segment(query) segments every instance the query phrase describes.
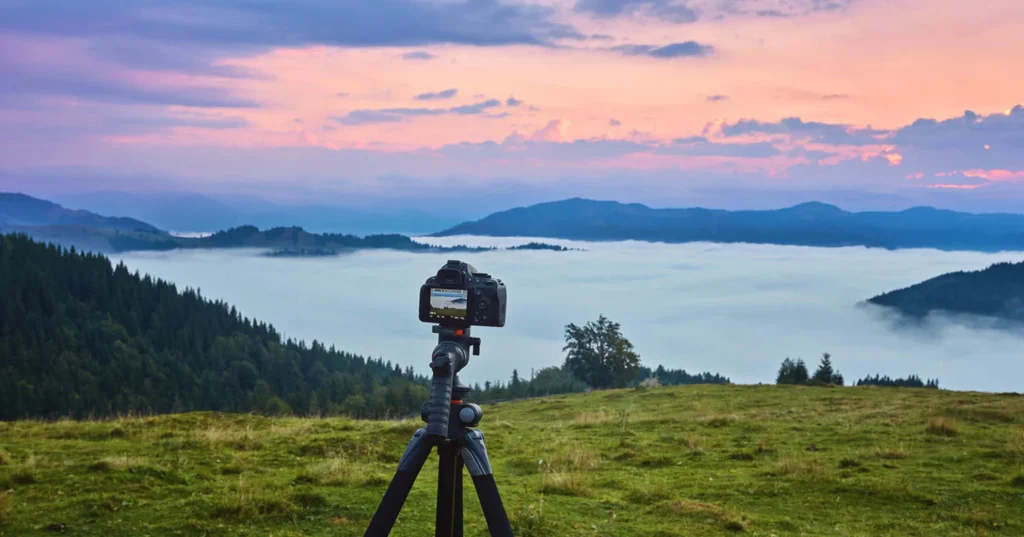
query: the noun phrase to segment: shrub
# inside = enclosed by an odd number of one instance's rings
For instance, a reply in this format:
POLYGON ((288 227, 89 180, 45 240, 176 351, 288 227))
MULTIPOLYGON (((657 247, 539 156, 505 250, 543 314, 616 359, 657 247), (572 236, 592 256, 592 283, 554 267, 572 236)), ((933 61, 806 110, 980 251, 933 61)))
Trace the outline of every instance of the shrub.
POLYGON ((278 492, 266 490, 250 484, 240 478, 231 491, 224 495, 224 499, 218 504, 213 504, 212 517, 237 517, 241 519, 250 519, 258 516, 285 515, 291 514, 295 510, 295 506, 290 502, 282 497, 278 492))
POLYGON ((630 490, 625 496, 625 500, 631 503, 641 505, 649 505, 672 498, 673 494, 672 490, 667 486, 662 484, 657 486, 634 489, 630 490))
POLYGON ((1024 475, 1019 475, 1015 477, 1010 481, 1011 486, 1024 488, 1024 475))
POLYGON ((573 444, 561 447, 556 453, 554 453, 549 464, 551 469, 564 471, 573 470, 594 470, 598 465, 599 458, 597 454, 589 449, 583 444, 578 442, 573 444))
POLYGON ((904 449, 902 444, 895 447, 889 448, 876 447, 874 451, 876 457, 887 460, 897 460, 905 458, 909 455, 904 449))
POLYGON ((956 421, 951 419, 947 419, 942 417, 934 417, 929 419, 926 429, 926 433, 941 436, 945 436, 950 437, 957 436, 958 433, 956 421))
POLYGON ((10 512, 12 508, 10 496, 6 491, 0 490, 0 524, 4 524, 8 520, 10 512))
POLYGON ((29 470, 22 469, 16 472, 11 475, 11 480, 14 484, 25 485, 32 484, 37 482, 37 478, 35 474, 29 470))
POLYGON ((799 459, 787 457, 779 461, 776 467, 775 475, 784 476, 803 476, 820 478, 824 478, 828 477, 828 472, 821 460, 813 459, 799 459))
POLYGON ((592 490, 590 485, 582 473, 575 472, 557 472, 553 471, 546 474, 543 479, 541 487, 541 492, 561 495, 582 497, 592 495, 592 490))
POLYGON ((699 436, 691 435, 683 436, 682 443, 691 454, 703 454, 705 450, 704 451, 702 440, 699 436))
POLYGON ((292 502, 297 505, 308 509, 324 507, 329 503, 326 497, 319 493, 308 491, 297 491, 292 496, 292 502))
POLYGON ((511 524, 514 534, 520 537, 555 537, 557 534, 548 521, 544 518, 543 507, 543 500, 535 504, 530 504, 522 508, 513 514, 511 524))

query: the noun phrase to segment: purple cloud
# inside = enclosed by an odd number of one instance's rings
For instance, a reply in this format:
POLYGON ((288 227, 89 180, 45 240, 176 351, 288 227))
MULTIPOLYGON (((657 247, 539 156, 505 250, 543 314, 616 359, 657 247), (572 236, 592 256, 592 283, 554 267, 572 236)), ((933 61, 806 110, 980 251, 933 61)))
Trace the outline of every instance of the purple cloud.
POLYGON ((439 57, 426 51, 414 51, 412 52, 408 52, 402 55, 402 58, 406 60, 430 60, 439 57))
POLYGON ((415 96, 414 99, 419 100, 442 100, 451 98, 457 96, 458 90, 454 88, 448 89, 436 92, 427 92, 415 96))
POLYGON ((837 145, 873 145, 885 143, 885 140, 878 137, 888 134, 888 132, 871 128, 855 128, 848 125, 813 122, 805 122, 800 118, 792 117, 783 119, 777 122, 766 122, 746 119, 731 123, 725 123, 722 127, 723 135, 731 137, 746 135, 788 135, 796 139, 807 139, 821 143, 837 145))
POLYGON ((579 0, 574 7, 575 12, 585 13, 598 18, 611 18, 626 15, 644 15, 676 23, 691 23, 698 20, 699 16, 697 11, 687 6, 685 2, 677 0, 579 0))
POLYGON ((694 41, 687 41, 685 42, 675 43, 663 46, 647 45, 622 45, 613 47, 609 50, 632 56, 648 56, 661 59, 665 59, 685 57, 698 57, 710 55, 714 50, 712 46, 708 45, 703 45, 694 41))

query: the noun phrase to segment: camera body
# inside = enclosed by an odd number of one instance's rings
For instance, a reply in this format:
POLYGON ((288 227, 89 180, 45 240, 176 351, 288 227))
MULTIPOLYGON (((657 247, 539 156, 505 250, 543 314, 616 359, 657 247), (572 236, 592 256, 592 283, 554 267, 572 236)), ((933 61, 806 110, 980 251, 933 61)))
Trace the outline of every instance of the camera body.
POLYGON ((506 303, 506 289, 503 282, 477 270, 468 263, 450 259, 434 276, 427 279, 420 291, 419 318, 422 322, 436 323, 446 327, 463 328, 471 326, 503 327, 505 323, 506 303))

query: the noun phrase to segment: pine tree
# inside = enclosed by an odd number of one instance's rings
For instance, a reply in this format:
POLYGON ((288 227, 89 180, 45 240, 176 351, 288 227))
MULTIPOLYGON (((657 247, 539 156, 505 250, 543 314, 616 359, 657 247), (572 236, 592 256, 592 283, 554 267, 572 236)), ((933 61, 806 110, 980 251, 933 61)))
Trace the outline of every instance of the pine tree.
POLYGON ((794 384, 806 384, 809 378, 809 373, 806 364, 803 359, 798 359, 795 364, 793 371, 792 382, 794 384))
POLYGON ((786 358, 782 363, 778 372, 776 380, 776 384, 780 385, 789 384, 795 384, 794 379, 794 374, 796 365, 790 358, 786 358))
POLYGON ((823 353, 821 362, 812 379, 813 383, 821 385, 833 385, 840 386, 844 385, 844 379, 840 372, 834 370, 831 361, 831 355, 828 353, 823 353))

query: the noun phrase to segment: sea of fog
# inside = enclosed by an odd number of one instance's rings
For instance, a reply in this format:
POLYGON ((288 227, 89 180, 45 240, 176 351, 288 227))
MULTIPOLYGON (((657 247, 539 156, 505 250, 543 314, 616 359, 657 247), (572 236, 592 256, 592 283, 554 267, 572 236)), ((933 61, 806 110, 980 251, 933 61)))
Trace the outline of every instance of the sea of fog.
MULTIPOLYGON (((531 370, 562 363, 565 324, 581 324, 602 314, 619 323, 646 365, 722 373, 738 383, 771 383, 783 358, 804 358, 812 368, 826 351, 849 382, 868 374, 937 376, 944 388, 992 391, 1024 391, 1024 335, 935 319, 922 329, 896 329, 880 309, 857 304, 883 291, 904 287, 949 271, 981 269, 997 261, 1024 261, 1024 253, 943 252, 923 249, 894 251, 860 248, 821 248, 741 244, 613 242, 595 243, 542 239, 585 251, 493 251, 478 253, 419 254, 391 251, 363 251, 331 258, 267 258, 252 250, 190 250, 123 254, 127 266, 236 305, 244 315, 270 322, 289 338, 321 341, 355 353, 382 358, 425 372, 436 337, 416 316, 419 286, 449 258, 460 258, 503 280, 508 288, 507 325, 503 328, 479 328, 473 332, 483 340, 481 357, 474 357, 462 376, 465 381, 507 380, 515 367, 526 378, 531 370)), ((506 246, 525 243, 531 238, 460 237, 418 239, 433 244, 506 246)))

